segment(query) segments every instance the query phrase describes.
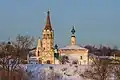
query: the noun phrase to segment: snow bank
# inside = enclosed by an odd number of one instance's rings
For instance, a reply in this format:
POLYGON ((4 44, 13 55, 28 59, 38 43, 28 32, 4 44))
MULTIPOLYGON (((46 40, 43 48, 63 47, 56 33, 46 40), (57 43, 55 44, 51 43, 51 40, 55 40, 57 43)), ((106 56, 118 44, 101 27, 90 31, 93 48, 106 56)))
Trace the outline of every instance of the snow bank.
POLYGON ((64 65, 54 64, 56 65, 50 64, 28 64, 23 66, 25 66, 24 70, 25 68, 27 72, 28 73, 32 73, 29 75, 32 80, 51 80, 51 78, 54 78, 54 80, 84 80, 80 75, 83 71, 84 73, 84 71, 87 67, 88 66, 81 65, 77 65, 73 64, 75 65, 71 64, 64 65))

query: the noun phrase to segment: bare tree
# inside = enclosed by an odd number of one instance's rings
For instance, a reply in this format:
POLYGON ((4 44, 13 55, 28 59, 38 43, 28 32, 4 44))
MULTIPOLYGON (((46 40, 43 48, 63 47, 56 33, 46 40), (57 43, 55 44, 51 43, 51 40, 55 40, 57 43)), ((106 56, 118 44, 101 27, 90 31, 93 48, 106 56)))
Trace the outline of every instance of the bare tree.
POLYGON ((97 47, 96 49, 95 46, 90 45, 86 45, 84 48, 88 49, 88 53, 92 53, 96 51, 97 51, 97 47))
POLYGON ((9 74, 12 73, 12 72, 16 67, 19 62, 18 56, 17 56, 16 52, 16 48, 13 46, 12 46, 10 42, 7 43, 1 46, 0 57, 0 64, 2 69, 8 72, 7 76, 8 74, 8 77, 12 75, 9 74))
POLYGON ((25 71, 24 72, 24 68, 23 70, 20 66, 19 69, 16 70, 16 72, 20 75, 18 76, 20 80, 31 80, 30 75, 31 74, 27 75, 29 74, 25 71))
POLYGON ((62 65, 63 64, 69 63, 69 57, 65 55, 64 55, 60 57, 60 61, 62 65))
POLYGON ((23 36, 19 35, 16 37, 16 40, 14 42, 15 47, 18 49, 18 52, 21 56, 22 61, 26 63, 25 60, 27 60, 27 54, 29 54, 29 51, 33 50, 34 46, 33 48, 34 42, 34 37, 32 37, 27 35, 23 36))
POLYGON ((18 46, 18 47, 26 49, 32 48, 33 47, 34 37, 32 37, 27 35, 23 36, 19 35, 16 37, 16 41, 15 41, 18 46))
MULTIPOLYGON (((19 64, 20 64, 25 60, 24 56, 25 58, 29 52, 30 48, 32 44, 33 38, 32 38, 29 36, 22 36, 18 35, 16 39, 16 41, 12 41, 7 43, 3 42, 1 43, 0 48, 0 66, 3 70, 8 72, 8 74, 7 74, 10 80, 12 80, 12 77, 9 76, 12 76, 12 72, 13 72, 18 68, 19 64)), ((4 77, 4 72, 3 74, 3 79, 4 77)))
POLYGON ((114 51, 109 47, 101 45, 99 46, 101 47, 97 48, 94 46, 90 45, 86 45, 85 48, 86 48, 90 51, 88 52, 96 55, 99 56, 111 56, 111 53, 114 51))
POLYGON ((78 64, 80 62, 78 60, 74 60, 73 59, 72 64, 78 64))
POLYGON ((46 71, 43 69, 41 69, 39 75, 40 80, 46 80, 47 75, 46 77, 46 71))
POLYGON ((113 75, 114 73, 114 77, 116 80, 120 80, 120 65, 114 65, 114 70, 113 75))
POLYGON ((54 68, 55 67, 49 66, 49 74, 47 75, 48 79, 49 80, 62 80, 62 76, 63 77, 61 73, 60 75, 60 73, 55 71, 54 68))
POLYGON ((110 77, 110 73, 111 69, 110 60, 106 59, 94 58, 92 58, 93 63, 92 63, 91 67, 90 65, 89 67, 84 73, 82 76, 85 78, 91 79, 94 80, 106 80, 110 77))
POLYGON ((120 80, 120 60, 114 60, 113 59, 114 63, 112 63, 113 67, 113 73, 115 80, 120 80))

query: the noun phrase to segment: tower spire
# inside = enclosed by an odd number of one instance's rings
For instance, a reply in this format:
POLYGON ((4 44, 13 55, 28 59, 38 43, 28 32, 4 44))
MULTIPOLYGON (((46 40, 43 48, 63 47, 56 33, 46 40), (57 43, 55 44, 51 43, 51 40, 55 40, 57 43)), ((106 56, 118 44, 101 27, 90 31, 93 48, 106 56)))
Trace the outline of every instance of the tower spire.
POLYGON ((52 30, 52 28, 50 18, 50 11, 48 10, 47 14, 47 18, 45 28, 43 29, 48 30, 52 30))

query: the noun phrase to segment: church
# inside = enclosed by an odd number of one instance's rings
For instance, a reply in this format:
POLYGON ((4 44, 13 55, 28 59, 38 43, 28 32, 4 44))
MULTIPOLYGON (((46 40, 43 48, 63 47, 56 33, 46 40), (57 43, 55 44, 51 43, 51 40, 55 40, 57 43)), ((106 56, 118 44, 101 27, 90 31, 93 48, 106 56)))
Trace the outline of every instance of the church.
POLYGON ((37 45, 35 50, 33 51, 35 55, 30 57, 29 56, 28 63, 38 62, 40 64, 61 64, 59 60, 59 57, 63 55, 67 55, 67 56, 71 58, 69 59, 77 59, 79 63, 79 64, 84 65, 88 64, 88 50, 79 46, 76 42, 77 42, 76 40, 75 31, 76 33, 74 26, 73 27, 71 31, 72 35, 71 33, 71 43, 65 47, 61 48, 58 48, 56 44, 54 48, 54 31, 52 27, 50 16, 50 11, 48 11, 47 14, 46 23, 44 29, 42 31, 42 36, 41 40, 40 37, 37 41, 37 45))
POLYGON ((59 49, 59 53, 62 55, 65 55, 69 57, 69 59, 78 61, 79 64, 83 65, 87 65, 89 60, 88 59, 88 50, 86 48, 80 47, 78 44, 77 46, 75 33, 74 25, 71 31, 72 32, 71 39, 71 43, 68 45, 64 47, 59 49))

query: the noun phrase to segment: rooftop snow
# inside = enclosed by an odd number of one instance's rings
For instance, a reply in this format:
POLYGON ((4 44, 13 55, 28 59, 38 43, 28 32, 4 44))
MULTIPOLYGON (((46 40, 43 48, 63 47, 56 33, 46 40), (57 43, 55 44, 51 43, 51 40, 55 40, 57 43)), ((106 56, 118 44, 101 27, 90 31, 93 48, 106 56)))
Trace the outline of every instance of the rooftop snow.
POLYGON ((59 49, 80 49, 85 50, 86 48, 81 47, 77 45, 69 45, 67 46, 59 49))

